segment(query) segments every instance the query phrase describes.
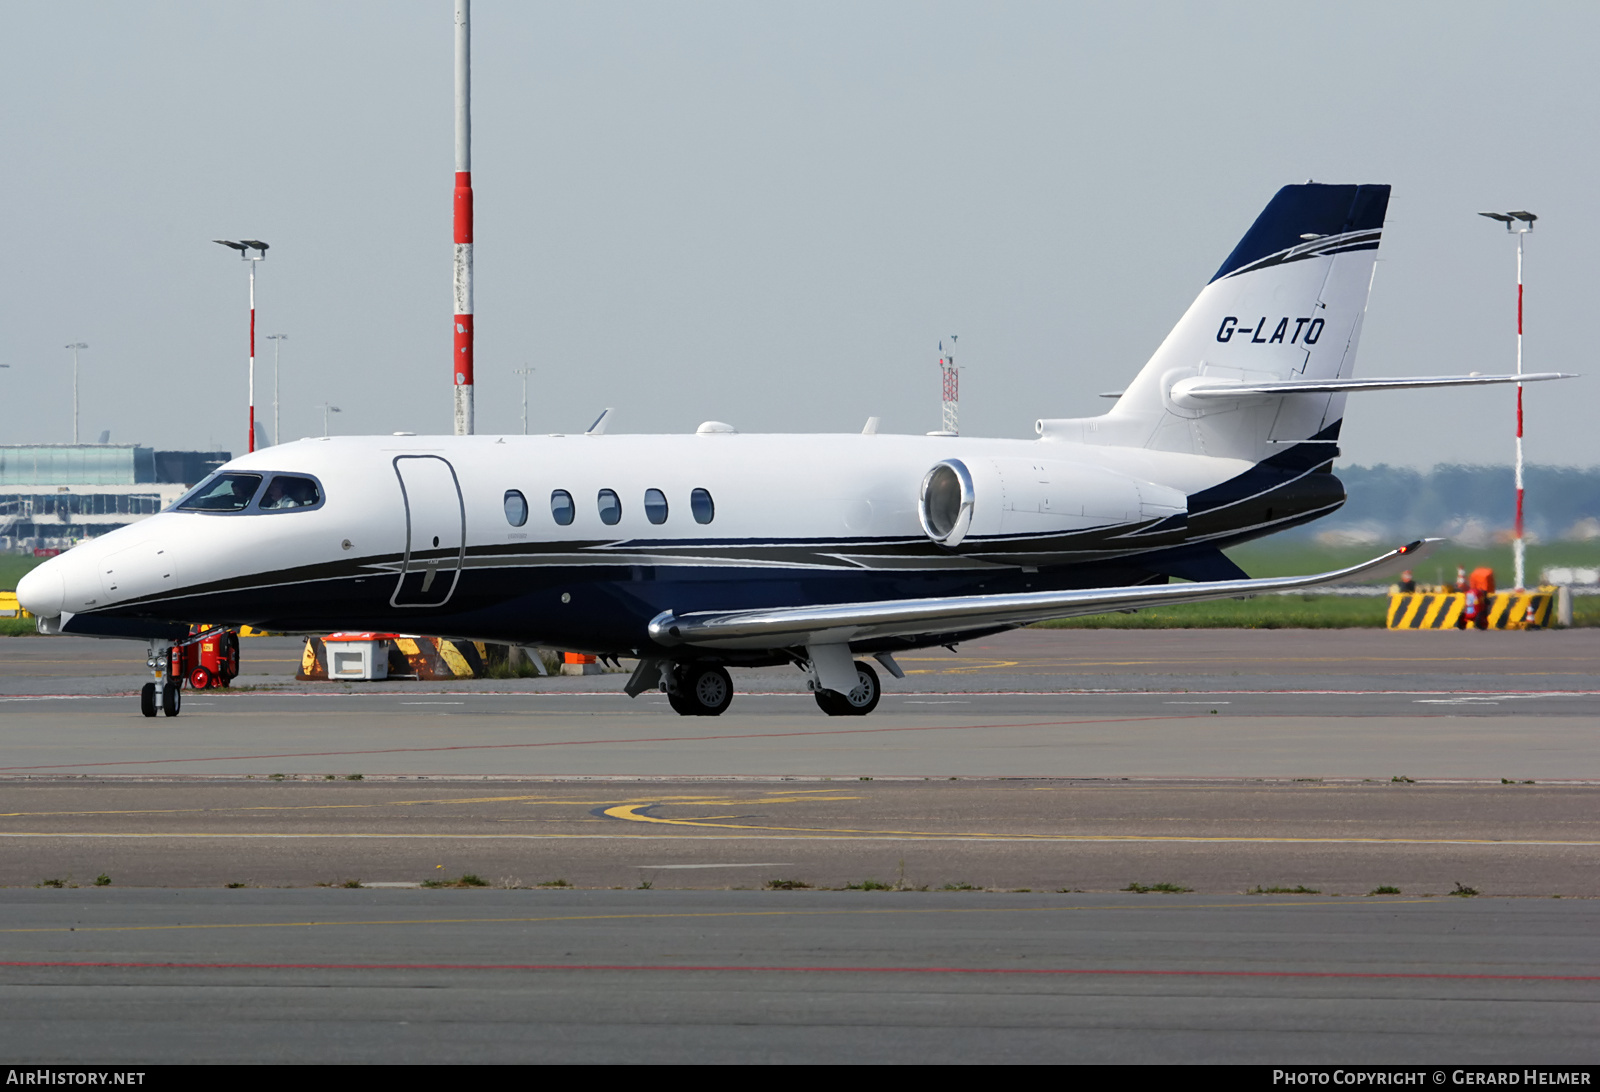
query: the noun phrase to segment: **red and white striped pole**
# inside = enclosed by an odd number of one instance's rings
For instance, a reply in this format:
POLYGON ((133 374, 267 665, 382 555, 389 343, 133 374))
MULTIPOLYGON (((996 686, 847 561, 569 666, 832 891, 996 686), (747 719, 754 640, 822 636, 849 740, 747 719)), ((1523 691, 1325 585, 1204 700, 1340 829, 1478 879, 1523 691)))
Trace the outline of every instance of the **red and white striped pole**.
MULTIPOLYGON (((1514 538, 1514 555, 1515 589, 1521 591, 1525 586, 1524 486, 1523 436, 1524 422, 1523 398, 1525 386, 1519 382, 1516 387, 1516 430, 1515 475, 1516 500, 1514 538)), ((1523 251, 1524 231, 1517 234, 1518 249, 1517 270, 1517 362, 1516 373, 1520 376, 1523 372, 1523 251)))
POLYGON ((252 261, 250 265, 249 278, 249 298, 250 308, 248 394, 249 410, 248 441, 248 452, 255 452, 254 385, 256 314, 254 291, 256 263, 252 261))
POLYGON ((470 61, 470 0, 455 0, 455 162, 453 216, 454 255, 454 327, 452 372, 454 387, 454 432, 457 436, 474 434, 473 227, 473 194, 471 180, 470 61))
POLYGON ((244 240, 238 241, 217 239, 212 241, 241 253, 241 259, 249 263, 249 357, 248 386, 248 451, 255 451, 254 382, 256 313, 254 296, 256 264, 264 259, 269 245, 259 240, 244 240), (252 249, 258 253, 253 257, 249 254, 252 249))
MULTIPOLYGON (((1520 381, 1516 386, 1517 401, 1516 406, 1515 475, 1516 500, 1514 530, 1514 586, 1517 591, 1525 589, 1524 480, 1523 437, 1524 432, 1523 385, 1520 381)), ((1533 230, 1536 215, 1523 209, 1504 213, 1486 212, 1479 214, 1506 224, 1507 231, 1517 236, 1517 299, 1516 303, 1517 341, 1517 376, 1523 375, 1523 327, 1524 307, 1523 258, 1524 236, 1533 230)))

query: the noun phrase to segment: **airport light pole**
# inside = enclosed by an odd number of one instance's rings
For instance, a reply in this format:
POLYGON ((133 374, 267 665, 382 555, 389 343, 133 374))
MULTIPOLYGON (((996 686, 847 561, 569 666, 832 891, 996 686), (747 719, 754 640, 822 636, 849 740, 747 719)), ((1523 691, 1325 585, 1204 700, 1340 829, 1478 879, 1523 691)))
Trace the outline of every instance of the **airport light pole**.
POLYGON ((248 451, 253 452, 255 448, 254 389, 255 337, 255 310, 254 289, 257 263, 263 260, 269 245, 258 240, 248 240, 234 241, 218 239, 213 241, 239 252, 243 261, 249 262, 249 357, 248 390, 249 423, 248 428, 248 451), (250 255, 249 250, 258 251, 254 257, 250 255))
POLYGON ((470 53, 470 0, 454 0, 454 82, 455 166, 453 200, 453 272, 454 328, 452 361, 454 434, 471 435, 475 430, 473 255, 473 195, 471 169, 470 53))
POLYGON ((532 367, 525 367, 514 370, 515 373, 522 377, 522 435, 528 435, 527 393, 528 376, 536 369, 532 367))
POLYGON ((266 336, 268 340, 274 341, 274 357, 273 422, 272 439, 275 444, 282 444, 282 439, 279 423, 279 370, 281 342, 288 339, 288 334, 277 333, 266 336))
MULTIPOLYGON (((1515 485, 1516 493, 1514 537, 1514 573, 1516 590, 1523 590, 1525 586, 1524 487, 1524 467, 1523 444, 1524 423, 1523 384, 1518 382, 1516 388, 1515 485)), ((1517 237, 1517 285, 1516 318, 1517 327, 1516 372, 1517 376, 1523 375, 1523 263, 1524 237, 1533 230, 1537 216, 1525 210, 1506 212, 1482 212, 1481 215, 1505 224, 1507 231, 1517 237)))
POLYGON ((324 415, 324 438, 328 437, 330 433, 329 414, 342 412, 339 407, 327 403, 320 404, 324 415))
POLYGON ((73 353, 73 422, 72 443, 76 446, 79 442, 79 363, 78 356, 79 350, 89 348, 88 343, 76 342, 64 346, 73 353))

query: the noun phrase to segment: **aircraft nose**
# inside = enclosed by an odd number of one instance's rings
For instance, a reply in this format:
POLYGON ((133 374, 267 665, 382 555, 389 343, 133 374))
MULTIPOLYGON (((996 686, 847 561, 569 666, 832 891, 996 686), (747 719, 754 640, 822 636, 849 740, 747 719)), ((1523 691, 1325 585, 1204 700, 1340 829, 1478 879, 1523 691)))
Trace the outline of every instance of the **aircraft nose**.
POLYGON ((22 576, 17 588, 17 594, 20 606, 39 617, 55 617, 61 614, 64 606, 66 590, 62 567, 53 559, 22 576))

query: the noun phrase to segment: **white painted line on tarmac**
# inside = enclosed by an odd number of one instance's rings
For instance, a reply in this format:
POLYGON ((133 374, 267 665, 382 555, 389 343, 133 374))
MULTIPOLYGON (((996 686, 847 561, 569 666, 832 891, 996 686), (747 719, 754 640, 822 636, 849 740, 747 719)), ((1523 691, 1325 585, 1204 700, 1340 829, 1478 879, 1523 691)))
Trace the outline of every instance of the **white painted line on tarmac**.
POLYGON ((638 864, 630 867, 654 869, 675 869, 679 870, 729 868, 752 868, 795 867, 795 862, 756 862, 752 863, 732 863, 720 864, 716 863, 700 864, 638 864))

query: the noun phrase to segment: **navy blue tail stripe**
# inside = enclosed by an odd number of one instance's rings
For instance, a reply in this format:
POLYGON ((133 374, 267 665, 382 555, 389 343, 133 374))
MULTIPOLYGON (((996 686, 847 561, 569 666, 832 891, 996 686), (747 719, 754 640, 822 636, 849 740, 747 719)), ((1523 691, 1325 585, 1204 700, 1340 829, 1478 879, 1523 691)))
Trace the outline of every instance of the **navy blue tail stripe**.
POLYGON ((1387 185, 1331 185, 1308 183, 1282 187, 1215 274, 1213 281, 1270 256, 1303 244, 1305 235, 1327 236, 1382 228, 1391 188, 1387 185))

